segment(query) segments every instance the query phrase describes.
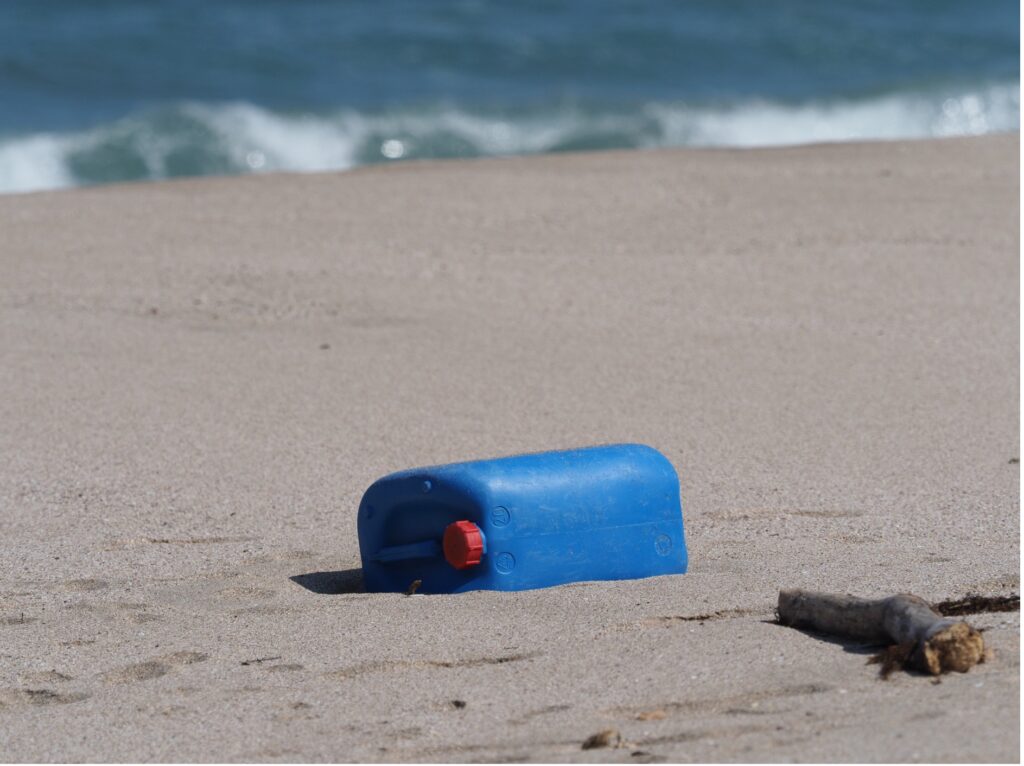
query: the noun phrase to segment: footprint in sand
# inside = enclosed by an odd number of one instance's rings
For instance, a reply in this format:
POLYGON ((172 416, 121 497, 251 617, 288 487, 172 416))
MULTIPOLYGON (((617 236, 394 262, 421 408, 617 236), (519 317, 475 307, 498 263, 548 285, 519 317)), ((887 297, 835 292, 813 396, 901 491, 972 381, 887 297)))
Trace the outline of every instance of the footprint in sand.
POLYGON ((274 665, 264 668, 269 672, 292 672, 304 670, 303 664, 293 663, 274 665))
POLYGON ((90 695, 83 693, 61 693, 48 689, 0 689, 0 708, 46 705, 51 704, 69 704, 87 699, 90 695))
POLYGON ((27 672, 20 675, 19 679, 22 683, 29 684, 50 684, 64 682, 73 680, 72 677, 51 669, 52 670, 27 672))
POLYGON ((165 655, 143 662, 133 664, 101 674, 102 679, 108 683, 121 684, 154 679, 165 675, 178 666, 193 664, 205 661, 209 655, 197 652, 184 651, 165 655))
MULTIPOLYGON (((284 706, 284 710, 275 714, 274 719, 278 721, 286 722, 297 720, 311 720, 321 718, 320 714, 316 712, 314 708, 311 704, 301 701, 288 703, 284 706)), ((339 729, 347 731, 354 731, 355 727, 343 725, 339 729)))
POLYGON ((108 621, 122 621, 134 624, 141 624, 163 620, 161 616, 147 612, 150 607, 146 603, 124 602, 78 602, 65 605, 64 609, 90 613, 108 621))
POLYGON ((27 617, 23 615, 18 615, 16 616, 10 616, 0 617, 0 626, 17 626, 31 624, 39 621, 39 618, 31 617, 27 617))
POLYGON ((146 680, 160 677, 171 671, 171 666, 163 662, 153 660, 135 664, 103 673, 102 678, 109 683, 127 683, 146 680))

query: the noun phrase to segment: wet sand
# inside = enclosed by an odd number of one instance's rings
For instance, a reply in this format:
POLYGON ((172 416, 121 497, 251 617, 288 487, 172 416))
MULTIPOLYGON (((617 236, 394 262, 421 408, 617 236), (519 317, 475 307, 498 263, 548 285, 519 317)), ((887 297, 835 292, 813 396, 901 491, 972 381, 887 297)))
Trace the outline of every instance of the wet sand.
POLYGON ((1019 612, 974 615, 997 656, 964 676, 878 678, 863 649, 773 624, 778 589, 804 587, 872 596, 907 590, 933 600, 1019 593, 1019 323, 1018 138, 1012 137, 744 151, 653 151, 396 165, 336 174, 197 180, 0 197, 0 760, 598 760, 1019 760, 1019 612), (457 460, 619 441, 645 442, 663 451, 679 469, 691 565, 688 575, 630 582, 578 584, 543 591, 411 597, 360 593, 354 510, 365 487, 390 470, 457 460), (629 747, 580 751, 586 736, 617 727, 629 747))

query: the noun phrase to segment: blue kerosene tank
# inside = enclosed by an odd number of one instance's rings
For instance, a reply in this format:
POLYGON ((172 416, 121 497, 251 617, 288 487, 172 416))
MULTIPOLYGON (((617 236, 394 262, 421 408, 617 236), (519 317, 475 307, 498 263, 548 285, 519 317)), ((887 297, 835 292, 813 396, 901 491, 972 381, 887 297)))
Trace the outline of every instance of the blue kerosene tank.
POLYGON ((546 587, 574 581, 628 579, 686 572, 687 559, 677 473, 666 457, 651 447, 633 443, 517 456, 401 471, 377 480, 365 493, 358 510, 358 530, 365 586, 368 591, 406 591, 413 582, 420 579, 419 593, 455 593, 478 589, 519 590, 546 587))

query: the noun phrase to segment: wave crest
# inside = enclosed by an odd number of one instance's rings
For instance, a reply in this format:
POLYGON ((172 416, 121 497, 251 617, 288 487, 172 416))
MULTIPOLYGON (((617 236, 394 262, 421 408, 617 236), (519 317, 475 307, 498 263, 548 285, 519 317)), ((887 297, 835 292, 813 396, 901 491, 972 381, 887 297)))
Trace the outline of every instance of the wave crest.
POLYGON ((375 113, 343 110, 328 114, 286 114, 246 103, 212 104, 183 103, 148 111, 85 131, 69 133, 43 133, 0 139, 0 192, 18 192, 113 181, 287 170, 300 172, 347 169, 358 165, 404 159, 492 156, 610 148, 681 146, 764 146, 836 141, 936 137, 1019 130, 1019 83, 944 92, 890 94, 867 99, 797 104, 751 101, 725 106, 653 103, 632 109, 571 106, 510 112, 492 112, 439 105, 375 113))

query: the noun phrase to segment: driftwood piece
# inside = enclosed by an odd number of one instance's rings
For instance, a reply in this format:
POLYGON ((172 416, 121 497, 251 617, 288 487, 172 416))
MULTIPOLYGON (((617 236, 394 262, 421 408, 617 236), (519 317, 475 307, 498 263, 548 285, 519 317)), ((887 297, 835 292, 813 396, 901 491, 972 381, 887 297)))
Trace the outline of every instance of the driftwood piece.
POLYGON ((800 590, 779 591, 778 617, 781 624, 874 643, 891 644, 890 648, 874 659, 883 663, 882 672, 884 677, 896 667, 906 665, 933 675, 951 671, 964 672, 985 659, 985 648, 981 633, 964 621, 944 617, 932 609, 928 602, 914 595, 902 594, 876 600, 868 600, 846 595, 818 593, 800 590))

